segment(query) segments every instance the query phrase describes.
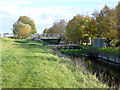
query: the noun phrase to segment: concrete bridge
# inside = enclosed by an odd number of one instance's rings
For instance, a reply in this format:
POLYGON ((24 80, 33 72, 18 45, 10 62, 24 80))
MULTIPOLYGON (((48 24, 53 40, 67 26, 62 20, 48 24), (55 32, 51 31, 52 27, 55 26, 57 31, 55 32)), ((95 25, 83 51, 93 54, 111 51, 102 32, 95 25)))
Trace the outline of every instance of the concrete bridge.
MULTIPOLYGON (((59 34, 57 33, 44 33, 40 35, 40 38, 43 39, 59 39, 60 38, 60 34, 59 34)), ((63 35, 65 34, 61 34, 62 35, 63 35)))
POLYGON ((50 44, 59 44, 61 39, 60 36, 60 34, 55 33, 57 34, 53 33, 44 33, 40 35, 39 38, 46 42, 48 42, 50 44))
MULTIPOLYGON (((60 35, 60 34, 57 33, 44 33, 42 34, 34 34, 29 37, 30 40, 38 40, 36 41, 42 40, 51 44, 59 44, 61 40, 60 35)), ((65 34, 61 34, 62 35, 63 35, 65 34)))

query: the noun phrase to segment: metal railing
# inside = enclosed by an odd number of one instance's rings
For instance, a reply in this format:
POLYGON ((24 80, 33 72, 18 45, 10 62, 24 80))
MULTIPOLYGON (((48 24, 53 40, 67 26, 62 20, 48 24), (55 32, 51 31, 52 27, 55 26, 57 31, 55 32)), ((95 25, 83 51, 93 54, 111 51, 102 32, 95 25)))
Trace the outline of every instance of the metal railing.
MULTIPOLYGON (((40 35, 40 38, 42 39, 49 38, 47 39, 51 38, 55 39, 60 38, 60 34, 56 33, 44 33, 40 35)), ((62 33, 61 35, 63 35, 62 33)))

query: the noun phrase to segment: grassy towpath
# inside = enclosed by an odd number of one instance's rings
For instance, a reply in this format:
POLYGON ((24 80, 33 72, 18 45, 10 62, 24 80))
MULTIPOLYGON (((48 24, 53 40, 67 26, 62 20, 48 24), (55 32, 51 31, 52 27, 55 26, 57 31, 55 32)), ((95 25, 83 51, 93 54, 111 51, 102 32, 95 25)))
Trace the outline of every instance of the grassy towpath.
POLYGON ((32 41, 22 40, 18 39, 2 38, 2 82, 3 88, 102 88, 107 87, 107 86, 103 84, 96 79, 95 75, 90 75, 90 74, 86 72, 81 70, 81 68, 74 65, 67 59, 57 55, 50 47, 46 46, 43 45, 43 42, 39 42, 39 43, 32 41))

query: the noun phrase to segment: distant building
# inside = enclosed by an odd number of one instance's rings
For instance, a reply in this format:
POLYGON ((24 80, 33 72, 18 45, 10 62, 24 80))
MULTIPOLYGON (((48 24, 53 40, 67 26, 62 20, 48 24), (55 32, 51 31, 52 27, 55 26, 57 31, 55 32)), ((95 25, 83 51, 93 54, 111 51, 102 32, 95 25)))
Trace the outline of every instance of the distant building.
POLYGON ((14 37, 14 34, 12 33, 3 33, 3 37, 14 37))

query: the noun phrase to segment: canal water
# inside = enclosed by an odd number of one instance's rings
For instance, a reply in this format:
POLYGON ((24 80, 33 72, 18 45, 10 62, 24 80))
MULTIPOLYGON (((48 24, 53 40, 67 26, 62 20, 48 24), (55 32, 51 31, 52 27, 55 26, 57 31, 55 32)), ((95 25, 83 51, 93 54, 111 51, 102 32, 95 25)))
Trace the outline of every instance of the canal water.
POLYGON ((100 81, 106 84, 110 87, 120 88, 120 66, 119 64, 115 64, 99 58, 95 59, 97 58, 89 58, 83 57, 85 58, 75 57, 71 57, 64 55, 66 54, 60 54, 64 57, 67 57, 68 58, 74 63, 77 65, 82 66, 91 73, 96 75, 96 76, 99 80, 100 81))

